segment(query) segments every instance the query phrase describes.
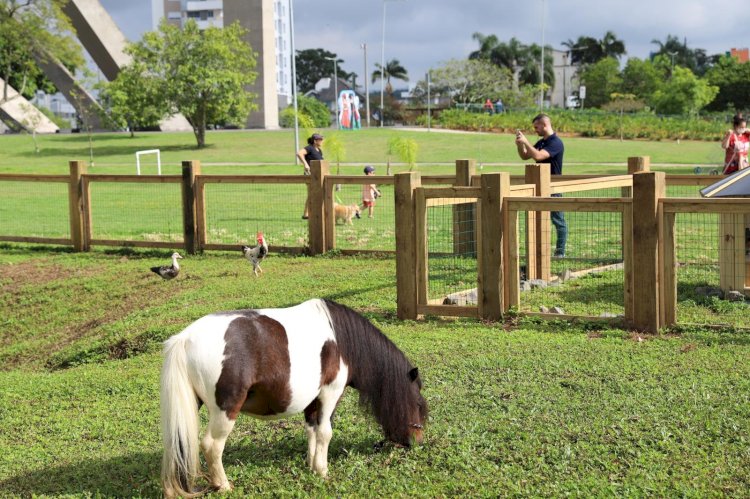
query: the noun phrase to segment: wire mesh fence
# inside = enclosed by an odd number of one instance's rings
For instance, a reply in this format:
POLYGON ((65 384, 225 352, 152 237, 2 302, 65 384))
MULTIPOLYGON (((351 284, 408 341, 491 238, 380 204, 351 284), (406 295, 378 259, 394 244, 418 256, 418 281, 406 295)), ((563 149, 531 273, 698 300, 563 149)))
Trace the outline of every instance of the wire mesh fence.
POLYGON ((177 182, 166 183, 118 182, 92 181, 89 185, 90 198, 91 236, 95 244, 103 240, 120 241, 137 241, 178 243, 184 240, 181 190, 178 178, 177 182))
MULTIPOLYGON (((334 212, 335 248, 345 250, 395 251, 395 217, 393 185, 386 184, 376 186, 381 195, 373 200, 373 207, 365 207, 363 201, 363 190, 367 188, 367 184, 336 184, 333 190, 334 212)), ((375 182, 377 177, 372 177, 375 182)))
POLYGON ((707 213, 678 213, 675 218, 674 240, 675 244, 677 295, 676 322, 684 324, 724 324, 740 327, 750 327, 750 303, 747 296, 750 285, 750 215, 707 213), (730 240, 736 237, 742 238, 739 247, 730 240))
POLYGON ((549 264, 549 278, 545 279, 543 275, 535 275, 536 270, 530 269, 528 252, 519 247, 520 312, 538 312, 571 315, 612 317, 623 315, 625 311, 625 275, 623 257, 623 217, 621 212, 586 212, 569 210, 563 213, 567 228, 567 243, 564 248, 564 255, 560 252, 559 239, 563 234, 553 223, 552 212, 541 212, 541 225, 551 227, 548 241, 539 241, 536 230, 529 230, 523 220, 530 216, 534 218, 537 212, 518 212, 519 224, 519 240, 522 244, 526 241, 530 249, 548 243, 551 257, 549 264))
POLYGON ((68 182, 31 182, 9 181, 0 183, 0 197, 3 201, 0 205, 0 236, 6 236, 40 238, 55 238, 70 239, 70 228, 68 186, 68 182))
POLYGON ((477 254, 478 246, 476 234, 477 222, 476 218, 477 204, 474 199, 458 199, 442 200, 434 199, 432 205, 426 209, 427 253, 427 280, 428 284, 427 297, 429 303, 438 304, 470 306, 477 305, 477 288, 478 276, 477 254))
POLYGON ((206 183, 204 192, 206 212, 206 244, 255 244, 255 236, 258 231, 263 232, 269 245, 276 247, 284 247, 299 248, 307 245, 308 235, 308 223, 304 217, 307 194, 307 185, 303 183, 288 184, 280 183, 206 183))

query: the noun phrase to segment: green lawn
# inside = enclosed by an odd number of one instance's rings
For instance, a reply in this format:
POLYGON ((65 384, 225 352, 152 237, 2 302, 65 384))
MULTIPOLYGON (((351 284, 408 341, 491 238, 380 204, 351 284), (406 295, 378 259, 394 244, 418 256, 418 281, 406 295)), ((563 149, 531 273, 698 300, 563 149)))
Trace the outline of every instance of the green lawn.
POLYGON ((599 326, 528 320, 503 324, 429 318, 416 322, 395 320, 395 264, 392 258, 296 257, 272 255, 262 264, 266 272, 258 279, 238 253, 214 252, 184 259, 182 275, 168 283, 151 274, 148 267, 168 261, 168 251, 97 250, 83 255, 56 248, 7 244, 0 246, 0 456, 0 497, 159 497, 160 452, 158 388, 160 342, 207 312, 237 308, 287 306, 317 295, 338 300, 368 315, 420 368, 430 412, 425 445, 410 451, 388 447, 377 451, 373 445, 382 438, 372 418, 357 407, 356 393, 349 389, 337 412, 331 446, 329 479, 321 480, 304 467, 305 440, 301 417, 265 423, 241 416, 228 442, 223 462, 236 489, 227 497, 270 496, 381 497, 492 496, 744 496, 750 486, 750 342, 746 333, 695 329, 658 336, 644 336, 599 326))
MULTIPOLYGON (((301 167, 294 167, 295 142, 293 130, 267 131, 207 131, 207 148, 199 150, 195 148, 192 133, 138 133, 134 139, 125 133, 94 134, 92 139, 94 163, 93 173, 135 173, 135 151, 159 148, 162 153, 163 173, 179 173, 180 162, 187 160, 200 160, 207 173, 300 173, 301 167)), ((429 132, 395 128, 391 129, 372 128, 353 132, 322 130, 325 135, 337 134, 343 143, 345 155, 343 174, 361 174, 362 165, 369 163, 378 166, 377 174, 385 174, 388 141, 395 136, 414 139, 419 147, 417 156, 418 170, 439 173, 453 173, 456 159, 475 159, 482 167, 482 171, 507 171, 523 173, 523 162, 517 156, 513 134, 452 133, 435 129, 429 132)), ((685 166, 669 168, 676 173, 691 173, 695 165, 718 165, 722 160, 721 150, 716 143, 695 141, 676 141, 653 142, 565 137, 565 173, 623 173, 628 156, 650 156, 653 164, 677 164, 685 166)), ((35 155, 32 139, 27 135, 0 135, 0 172, 66 173, 69 160, 90 161, 89 140, 86 135, 48 135, 39 137, 41 152, 35 155)), ((151 155, 142 158, 142 173, 156 173, 155 157, 151 155)), ((305 137, 300 136, 300 146, 305 146, 305 137)), ((393 171, 404 170, 399 164, 393 171)), ((328 158, 335 168, 334 158, 328 158)))

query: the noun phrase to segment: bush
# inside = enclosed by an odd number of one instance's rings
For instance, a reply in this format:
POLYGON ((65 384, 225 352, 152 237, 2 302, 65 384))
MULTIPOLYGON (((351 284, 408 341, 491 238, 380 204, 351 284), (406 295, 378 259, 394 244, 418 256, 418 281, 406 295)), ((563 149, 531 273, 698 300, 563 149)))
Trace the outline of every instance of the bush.
MULTIPOLYGON (((313 128, 326 128, 330 126, 331 122, 331 114, 328 108, 323 103, 312 97, 298 96, 298 112, 302 115, 309 117, 313 123, 313 128)), ((290 128, 294 127, 294 111, 293 104, 289 106, 280 113, 280 125, 285 128, 290 128)))

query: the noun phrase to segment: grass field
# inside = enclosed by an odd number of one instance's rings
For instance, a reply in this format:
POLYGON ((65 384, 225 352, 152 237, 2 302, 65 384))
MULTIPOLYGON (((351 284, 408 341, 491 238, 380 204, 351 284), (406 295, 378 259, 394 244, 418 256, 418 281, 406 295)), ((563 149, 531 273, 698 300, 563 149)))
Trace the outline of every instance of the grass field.
POLYGON ((337 414, 330 454, 330 478, 322 481, 304 467, 305 441, 301 418, 265 423, 241 416, 228 442, 224 462, 235 489, 228 497, 267 496, 403 497, 470 496, 745 496, 749 486, 750 457, 750 343, 746 333, 692 329, 663 336, 642 336, 601 326, 531 321, 496 323, 428 318, 417 322, 395 320, 395 270, 392 258, 294 257, 272 255, 264 262, 265 274, 256 280, 238 254, 218 252, 184 259, 182 275, 167 283, 149 272, 148 267, 168 261, 168 251, 99 250, 82 255, 55 248, 6 244, 0 247, 0 475, 1 497, 158 497, 160 452, 158 388, 160 342, 203 314, 219 310, 290 305, 316 295, 344 302, 367 315, 420 366, 431 411, 425 445, 414 450, 373 447, 382 438, 374 421, 357 407, 355 391, 348 391, 337 414))

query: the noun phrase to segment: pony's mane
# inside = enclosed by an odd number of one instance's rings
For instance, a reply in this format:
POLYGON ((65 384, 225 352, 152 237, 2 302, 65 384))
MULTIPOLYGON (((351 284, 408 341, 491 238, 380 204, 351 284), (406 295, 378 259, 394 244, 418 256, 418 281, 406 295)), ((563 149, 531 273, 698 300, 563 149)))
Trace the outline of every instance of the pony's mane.
POLYGON ((364 317, 348 307, 329 300, 324 300, 329 311, 338 348, 350 371, 350 386, 358 390, 360 404, 370 410, 383 429, 387 438, 397 441, 402 441, 406 438, 404 423, 409 416, 408 406, 416 401, 410 400, 409 380, 409 372, 413 367, 407 358, 386 335, 364 317))

